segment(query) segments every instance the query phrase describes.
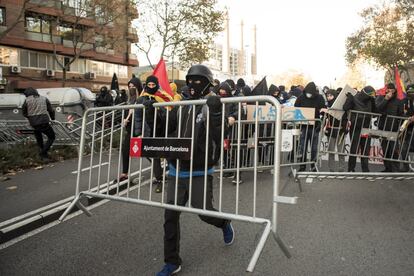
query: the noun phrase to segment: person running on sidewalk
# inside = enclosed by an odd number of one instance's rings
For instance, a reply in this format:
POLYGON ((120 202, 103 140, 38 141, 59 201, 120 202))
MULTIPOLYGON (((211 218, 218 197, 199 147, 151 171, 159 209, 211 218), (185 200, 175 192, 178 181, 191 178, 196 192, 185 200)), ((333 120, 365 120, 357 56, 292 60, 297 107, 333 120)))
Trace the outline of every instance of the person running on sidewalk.
MULTIPOLYGON (((219 97, 210 95, 207 99, 207 105, 188 105, 182 106, 182 111, 180 117, 176 107, 172 112, 169 123, 169 130, 177 136, 190 138, 194 139, 192 175, 190 175, 190 160, 180 160, 180 165, 178 169, 176 160, 169 160, 169 183, 167 191, 167 204, 174 204, 177 196, 177 205, 184 206, 191 196, 191 207, 201 209, 204 205, 204 184, 205 176, 207 179, 206 203, 205 203, 206 209, 216 211, 213 206, 213 167, 219 159, 220 153, 222 123, 222 109, 219 97), (209 136, 206 141, 207 106, 209 111, 209 136), (181 132, 177 133, 179 124, 178 120, 181 121, 181 132), (189 184, 192 177, 192 192, 190 196, 190 189, 189 184), (208 158, 208 164, 205 164, 205 157, 206 153, 208 158), (192 125, 194 125, 194 136, 192 136, 192 125), (208 153, 205 152, 206 146, 208 142, 208 153), (193 122, 193 112, 197 120, 193 122), (176 176, 178 176, 178 183, 175 185, 176 176), (207 166, 207 174, 205 175, 205 166, 207 166), (178 191, 175 191, 177 185, 178 191)), ((167 276, 175 274, 181 270, 181 265, 182 261, 179 254, 180 250, 180 212, 168 209, 165 210, 164 234, 164 258, 165 264, 162 270, 156 276, 167 276)), ((197 64, 190 68, 186 77, 186 83, 189 88, 190 100, 195 100, 200 99, 208 94, 213 83, 213 76, 211 71, 204 65, 197 64)), ((234 240, 234 231, 230 220, 200 215, 199 217, 205 222, 214 226, 222 230, 225 245, 231 245, 234 240)), ((227 131, 227 123, 224 130, 227 131)))
POLYGON ((42 161, 48 161, 49 159, 48 152, 53 143, 55 139, 55 133, 53 129, 50 124, 50 120, 55 120, 55 113, 51 105, 49 100, 45 97, 39 95, 37 90, 31 87, 25 90, 24 92, 26 99, 22 107, 22 112, 24 117, 28 118, 30 125, 34 128, 34 133, 39 150, 39 154, 42 161), (46 144, 44 144, 43 137, 44 133, 48 138, 46 144))

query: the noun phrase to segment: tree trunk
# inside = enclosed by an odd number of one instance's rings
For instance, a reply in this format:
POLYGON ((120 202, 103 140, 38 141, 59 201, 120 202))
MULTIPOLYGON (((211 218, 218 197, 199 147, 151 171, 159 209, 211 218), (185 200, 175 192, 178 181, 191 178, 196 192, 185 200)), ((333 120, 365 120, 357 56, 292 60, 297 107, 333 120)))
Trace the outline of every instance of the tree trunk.
POLYGON ((66 75, 67 71, 65 66, 62 70, 62 87, 65 87, 66 85, 66 75))

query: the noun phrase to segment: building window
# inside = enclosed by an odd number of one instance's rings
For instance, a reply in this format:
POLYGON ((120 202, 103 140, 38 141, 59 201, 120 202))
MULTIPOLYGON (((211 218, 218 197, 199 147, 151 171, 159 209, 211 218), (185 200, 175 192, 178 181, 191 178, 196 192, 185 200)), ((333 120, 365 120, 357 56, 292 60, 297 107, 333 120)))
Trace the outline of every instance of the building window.
POLYGON ((34 52, 29 52, 29 67, 38 68, 39 64, 38 66, 38 53, 34 52))
POLYGON ((28 16, 26 16, 25 21, 25 23, 26 31, 39 33, 50 34, 51 30, 51 26, 49 21, 39 18, 28 16))
POLYGON ((0 7, 0 25, 1 25, 5 26, 6 24, 6 9, 4 7, 0 7))
POLYGON ((46 69, 47 67, 47 55, 43 53, 39 53, 38 56, 38 66, 39 68, 43 68, 46 69))
POLYGON ((83 37, 83 33, 82 30, 78 29, 73 29, 72 27, 64 26, 60 25, 59 27, 58 25, 58 32, 62 39, 75 42, 81 42, 83 37))
POLYGON ((25 67, 29 67, 29 52, 25 50, 20 50, 20 66, 25 67))

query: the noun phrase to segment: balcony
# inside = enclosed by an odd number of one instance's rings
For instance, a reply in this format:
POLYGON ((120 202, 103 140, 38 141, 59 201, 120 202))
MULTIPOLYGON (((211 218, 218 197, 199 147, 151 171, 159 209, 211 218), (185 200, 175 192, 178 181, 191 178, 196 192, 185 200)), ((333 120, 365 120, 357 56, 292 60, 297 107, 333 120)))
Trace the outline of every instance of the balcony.
POLYGON ((61 8, 61 1, 51 0, 30 0, 30 3, 36 5, 43 7, 52 8, 62 9, 61 8))
POLYGON ((137 56, 134 54, 130 53, 128 56, 128 58, 133 60, 137 60, 137 56))
POLYGON ((46 34, 34 32, 25 31, 25 39, 42 42, 51 43, 59 44, 63 43, 62 42, 62 40, 60 36, 58 36, 52 35, 52 38, 50 34, 46 34))
MULTIPOLYGON (((86 51, 89 50, 94 49, 94 45, 93 43, 79 42, 78 42, 76 46, 76 48, 82 49, 82 51, 86 51)), ((73 41, 64 39, 62 40, 62 44, 64 47, 73 48, 74 46, 74 45, 73 41)))

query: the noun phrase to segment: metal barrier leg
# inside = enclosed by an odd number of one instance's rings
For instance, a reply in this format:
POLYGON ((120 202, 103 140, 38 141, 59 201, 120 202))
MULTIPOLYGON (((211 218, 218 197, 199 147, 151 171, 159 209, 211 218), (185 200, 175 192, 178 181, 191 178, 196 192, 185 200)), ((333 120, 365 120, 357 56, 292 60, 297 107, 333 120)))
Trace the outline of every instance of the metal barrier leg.
POLYGON ((261 253, 263 249, 270 232, 271 232, 271 223, 272 222, 268 221, 266 222, 266 226, 253 255, 250 261, 246 271, 249 272, 253 272, 254 268, 261 253))
POLYGON ((90 216, 92 215, 89 210, 86 209, 80 202, 81 197, 83 196, 82 193, 80 194, 74 198, 74 199, 71 203, 67 208, 63 214, 59 217, 59 222, 62 222, 65 218, 68 215, 75 205, 81 210, 88 216, 90 216))
POLYGON ((291 255, 288 249, 281 239, 279 235, 277 233, 273 232, 271 233, 273 233, 273 237, 276 242, 280 248, 287 258, 291 258, 291 255))
POLYGON ((294 178, 294 181, 298 184, 298 188, 300 192, 304 192, 303 191, 300 179, 297 176, 297 171, 295 168, 294 170, 292 166, 291 169, 291 173, 294 178))

